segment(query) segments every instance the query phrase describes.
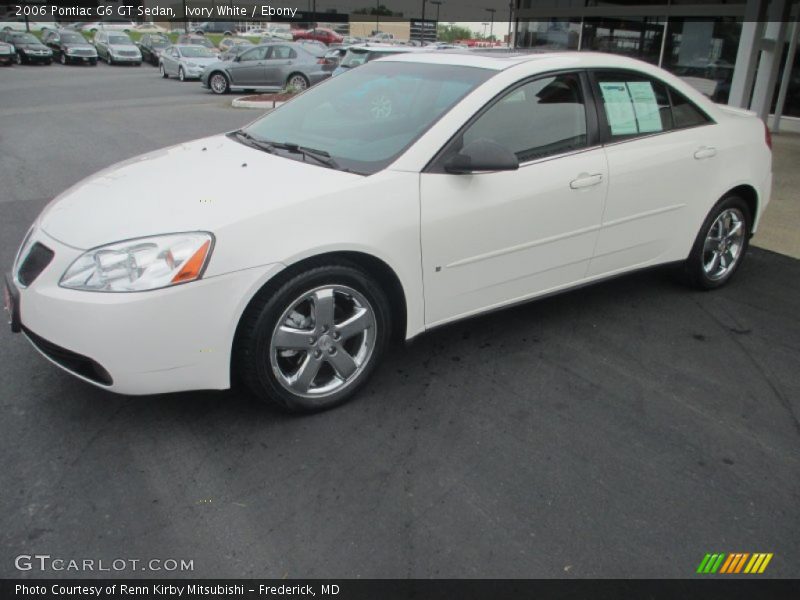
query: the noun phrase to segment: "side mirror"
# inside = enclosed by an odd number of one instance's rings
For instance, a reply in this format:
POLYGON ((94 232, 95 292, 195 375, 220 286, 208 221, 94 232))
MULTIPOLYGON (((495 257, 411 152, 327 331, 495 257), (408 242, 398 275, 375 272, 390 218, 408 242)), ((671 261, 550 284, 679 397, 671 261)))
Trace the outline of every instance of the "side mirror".
POLYGON ((505 147, 493 141, 486 139, 478 139, 464 146, 460 152, 448 159, 444 166, 445 171, 452 174, 466 174, 476 172, 510 171, 519 169, 519 161, 517 156, 505 147))

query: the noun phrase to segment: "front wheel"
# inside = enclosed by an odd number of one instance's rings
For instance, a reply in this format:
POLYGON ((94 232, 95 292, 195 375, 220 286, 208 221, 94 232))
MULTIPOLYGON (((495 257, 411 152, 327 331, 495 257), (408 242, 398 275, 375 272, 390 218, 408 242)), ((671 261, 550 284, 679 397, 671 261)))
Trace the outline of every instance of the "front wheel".
POLYGON ((68 64, 67 63, 66 55, 62 52, 59 59, 61 64, 64 65, 68 64))
POLYGON ((181 82, 183 82, 186 80, 185 73, 183 67, 179 67, 178 73, 178 77, 181 82))
POLYGON ((753 216, 748 205, 743 199, 736 196, 729 196, 724 198, 711 210, 699 232, 689 256, 684 265, 684 273, 689 283, 698 288, 708 290, 723 286, 729 281, 742 262, 748 248, 753 216))
POLYGON ((165 79, 169 77, 167 72, 163 63, 162 62, 159 66, 159 70, 162 77, 162 78, 166 78, 165 79))
POLYGON ((212 91, 216 94, 224 94, 228 92, 229 88, 229 83, 227 78, 222 73, 219 72, 212 74, 209 80, 209 86, 212 91))
POLYGON ((22 54, 18 53, 16 54, 15 55, 15 62, 17 65, 21 65, 23 64, 23 60, 21 55, 22 54))
POLYGON ((363 386, 376 367, 390 338, 391 320, 387 297, 376 281, 357 266, 343 263, 315 267, 294 277, 274 292, 256 297, 244 314, 240 326, 235 349, 235 366, 246 384, 255 395, 293 412, 313 412, 331 408, 348 400, 363 386))

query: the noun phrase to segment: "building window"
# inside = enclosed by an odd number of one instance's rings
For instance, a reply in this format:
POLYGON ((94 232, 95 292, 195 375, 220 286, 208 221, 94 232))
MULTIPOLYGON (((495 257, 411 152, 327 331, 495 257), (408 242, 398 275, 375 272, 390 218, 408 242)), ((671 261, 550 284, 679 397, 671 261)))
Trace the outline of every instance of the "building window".
POLYGON ((579 46, 581 25, 581 19, 552 19, 545 21, 521 22, 516 47, 562 50, 577 50, 579 46))
POLYGON ((741 32, 741 22, 733 18, 721 18, 713 20, 703 20, 683 18, 670 18, 662 67, 672 72, 716 102, 726 103, 728 99, 741 32))
POLYGON ((585 19, 582 38, 581 49, 619 54, 646 61, 658 65, 660 57, 664 27, 664 19, 660 17, 630 17, 632 18, 610 19, 585 19))

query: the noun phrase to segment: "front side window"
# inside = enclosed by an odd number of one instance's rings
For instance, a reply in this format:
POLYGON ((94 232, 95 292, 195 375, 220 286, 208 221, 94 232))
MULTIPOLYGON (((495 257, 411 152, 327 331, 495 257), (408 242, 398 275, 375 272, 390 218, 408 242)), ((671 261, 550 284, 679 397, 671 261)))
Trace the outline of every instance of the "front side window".
POLYGON ((587 124, 584 100, 579 76, 575 74, 562 74, 537 79, 514 89, 493 105, 463 133, 463 145, 482 139, 488 139, 507 148, 516 154, 521 163, 576 150, 587 146, 587 124))
POLYGON ((241 55, 240 61, 243 62, 264 60, 270 47, 257 47, 241 55))

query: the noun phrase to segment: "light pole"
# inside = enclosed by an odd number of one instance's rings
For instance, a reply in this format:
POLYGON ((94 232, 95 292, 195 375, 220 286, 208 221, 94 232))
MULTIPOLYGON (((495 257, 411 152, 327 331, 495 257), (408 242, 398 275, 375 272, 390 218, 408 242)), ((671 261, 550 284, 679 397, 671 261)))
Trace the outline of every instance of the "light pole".
POLYGON ((497 9, 491 8, 486 8, 485 10, 491 14, 490 36, 490 39, 494 38, 493 37, 493 29, 494 17, 496 10, 497 9))
POLYGON ((380 0, 376 0, 376 13, 375 11, 376 19, 376 32, 380 32, 380 0))
POLYGON ((434 41, 438 41, 438 35, 439 15, 440 7, 443 2, 440 0, 430 0, 432 4, 436 6, 436 21, 435 26, 436 36, 434 41))

